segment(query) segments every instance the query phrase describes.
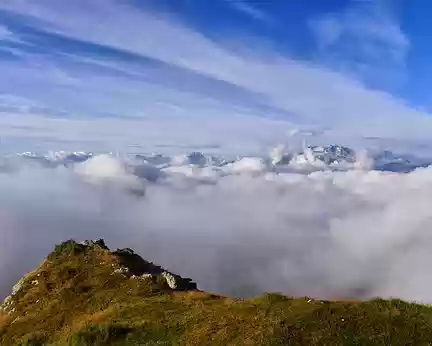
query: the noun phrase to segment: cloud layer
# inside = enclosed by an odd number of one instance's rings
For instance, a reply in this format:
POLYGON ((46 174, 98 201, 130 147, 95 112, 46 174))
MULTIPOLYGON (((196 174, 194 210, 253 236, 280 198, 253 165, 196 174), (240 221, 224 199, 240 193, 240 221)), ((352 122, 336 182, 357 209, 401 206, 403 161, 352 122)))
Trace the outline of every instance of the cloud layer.
POLYGON ((19 164, 20 170, 0 174, 0 236, 4 246, 1 253, 0 270, 1 293, 6 294, 12 283, 26 271, 36 266, 57 242, 70 238, 82 239, 104 237, 111 247, 131 247, 148 260, 152 260, 182 275, 193 277, 202 289, 240 296, 249 296, 268 291, 278 291, 293 295, 310 295, 323 298, 361 298, 393 296, 411 300, 432 301, 432 281, 429 271, 431 238, 429 201, 432 193, 432 168, 420 168, 408 174, 352 169, 344 172, 320 171, 309 173, 274 173, 258 158, 245 159, 224 169, 207 164, 203 167, 183 163, 178 158, 168 165, 159 163, 159 168, 139 159, 122 161, 108 156, 97 157, 71 167, 43 168, 38 165, 19 164), (137 179, 144 193, 136 194, 137 179))

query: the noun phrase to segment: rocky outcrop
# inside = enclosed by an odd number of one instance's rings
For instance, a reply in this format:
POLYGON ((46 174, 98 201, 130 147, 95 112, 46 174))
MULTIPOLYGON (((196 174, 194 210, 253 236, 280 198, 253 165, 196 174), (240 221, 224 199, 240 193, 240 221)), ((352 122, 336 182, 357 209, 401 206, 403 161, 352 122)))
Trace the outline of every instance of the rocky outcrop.
MULTIPOLYGON (((162 267, 147 261, 137 254, 130 248, 126 248, 122 249, 118 249, 115 251, 109 253, 116 257, 120 266, 113 270, 113 274, 121 274, 128 278, 150 278, 159 276, 163 277, 170 288, 174 290, 197 290, 197 285, 189 278, 184 278, 179 275, 170 272, 162 267)), ((110 251, 102 238, 97 240, 86 240, 78 244, 87 248, 87 249, 98 248, 110 251)))
POLYGON ((166 281, 169 287, 174 290, 197 290, 197 285, 189 278, 183 278, 180 276, 172 273, 159 266, 145 260, 128 247, 124 249, 118 249, 114 252, 112 254, 118 258, 119 262, 122 266, 122 269, 118 268, 117 271, 121 271, 125 275, 131 277, 141 277, 162 276, 166 281))
MULTIPOLYGON (((192 280, 170 272, 162 267, 147 261, 137 254, 130 248, 120 249, 111 252, 102 238, 97 240, 86 240, 79 243, 73 240, 69 240, 57 245, 52 253, 48 255, 46 263, 50 263, 55 266, 61 266, 73 256, 77 256, 85 261, 86 256, 93 254, 102 254, 111 258, 110 264, 107 265, 110 271, 110 275, 122 275, 124 279, 141 280, 148 280, 161 283, 165 282, 164 286, 168 289, 185 291, 190 290, 197 290, 197 285, 192 280)), ((13 286, 11 294, 4 301, 0 306, 0 310, 9 314, 15 311, 15 302, 29 289, 38 285, 40 273, 36 270, 27 274, 13 286)))
POLYGON ((96 240, 85 240, 79 244, 86 246, 87 247, 98 247, 105 250, 109 250, 109 249, 106 245, 104 240, 103 239, 100 239, 96 240))

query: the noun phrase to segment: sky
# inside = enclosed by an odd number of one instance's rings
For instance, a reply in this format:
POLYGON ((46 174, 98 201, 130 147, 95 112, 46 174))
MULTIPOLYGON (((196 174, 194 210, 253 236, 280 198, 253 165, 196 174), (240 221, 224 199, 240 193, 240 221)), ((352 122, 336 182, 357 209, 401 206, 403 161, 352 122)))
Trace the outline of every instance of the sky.
POLYGON ((431 78, 429 37, 431 9, 426 0, 333 0, 329 1, 229 0, 202 1, 198 0, 106 0, 63 2, 52 0, 3 0, 0 4, 0 133, 2 151, 62 149, 67 150, 140 151, 180 150, 184 148, 253 154, 279 142, 289 142, 293 133, 316 137, 323 141, 367 146, 371 143, 396 143, 405 148, 429 147, 432 128, 432 100, 428 92, 431 78))

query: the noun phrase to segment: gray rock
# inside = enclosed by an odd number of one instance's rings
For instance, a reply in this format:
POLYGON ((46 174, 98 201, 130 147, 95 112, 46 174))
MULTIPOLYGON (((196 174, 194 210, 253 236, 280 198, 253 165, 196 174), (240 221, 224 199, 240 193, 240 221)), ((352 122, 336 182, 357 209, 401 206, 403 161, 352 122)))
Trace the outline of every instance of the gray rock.
POLYGON ((82 245, 89 247, 99 247, 106 250, 110 250, 109 249, 106 245, 103 239, 99 239, 95 240, 85 240, 79 243, 82 245))
POLYGON ((26 277, 26 276, 22 278, 13 286, 12 291, 12 296, 16 295, 22 288, 23 284, 25 283, 26 277))
POLYGON ((187 278, 182 278, 181 276, 170 273, 170 272, 165 271, 160 274, 165 278, 165 279, 170 288, 174 290, 195 290, 197 289, 197 285, 191 279, 187 278))
POLYGON ((177 278, 172 274, 168 272, 164 271, 161 275, 166 279, 167 283, 171 289, 175 289, 174 290, 179 288, 179 286, 177 278))

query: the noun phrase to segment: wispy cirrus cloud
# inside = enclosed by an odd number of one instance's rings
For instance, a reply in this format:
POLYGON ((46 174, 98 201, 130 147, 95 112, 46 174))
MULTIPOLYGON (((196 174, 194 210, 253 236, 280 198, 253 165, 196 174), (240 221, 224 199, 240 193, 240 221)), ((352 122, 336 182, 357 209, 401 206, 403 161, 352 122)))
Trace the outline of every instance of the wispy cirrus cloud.
POLYGON ((226 0, 234 9, 254 19, 265 23, 268 24, 274 25, 276 23, 275 22, 274 18, 264 11, 260 9, 259 9, 250 2, 241 0, 226 0))
POLYGON ((13 34, 6 26, 1 26, 0 24, 0 40, 8 40, 15 36, 13 34))
MULTIPOLYGON (((133 126, 126 121, 132 116, 137 121, 150 119, 159 126, 151 129, 168 138, 171 134, 167 129, 174 129, 178 123, 197 124, 207 129, 217 121, 220 125, 219 142, 226 141, 222 124, 228 125, 233 118, 239 135, 245 127, 251 138, 260 138, 261 144, 288 139, 283 135, 295 128, 325 130, 329 138, 350 140, 354 138, 373 137, 398 138, 402 140, 427 140, 432 130, 432 121, 429 114, 407 106, 404 101, 388 93, 369 89, 351 76, 324 68, 318 63, 312 64, 293 59, 281 51, 261 47, 256 40, 259 57, 250 55, 246 49, 230 50, 222 40, 215 41, 170 15, 138 8, 131 3, 112 0, 85 2, 81 0, 61 5, 55 1, 5 1, 0 6, 4 13, 24 16, 33 30, 26 38, 30 46, 44 47, 43 51, 30 51, 27 46, 13 48, 21 50, 21 61, 0 61, 0 69, 9 82, 0 81, 0 92, 12 94, 34 100, 46 106, 91 119, 108 115, 133 126), (261 125, 273 122, 283 129, 275 136, 261 125), (66 5, 68 16, 63 18, 66 5)), ((347 30, 345 20, 339 19, 329 26, 327 36, 322 41, 323 49, 337 44, 347 30)), ((380 31, 377 38, 391 42, 390 47, 404 46, 403 39, 390 39, 392 31, 380 31)), ((199 133, 190 129, 182 138, 192 140, 199 133)), ((378 30, 368 26, 366 41, 378 30)), ((128 138, 129 127, 118 126, 124 131, 123 137, 128 138)), ((142 143, 148 139, 143 125, 142 143)), ((358 24, 353 30, 361 31, 362 25, 358 24)), ((376 20, 365 15, 365 21, 376 20)), ((85 132, 88 140, 92 134, 85 132)), ((74 122, 69 115, 66 120, 74 122)))
POLYGON ((324 14, 309 21, 309 25, 316 40, 320 55, 340 65, 345 65, 346 69, 353 69, 360 75, 368 77, 373 73, 377 73, 381 70, 397 73, 404 68, 406 58, 410 48, 410 40, 402 30, 395 8, 395 4, 387 0, 366 1, 350 0, 348 6, 336 12, 324 14))

